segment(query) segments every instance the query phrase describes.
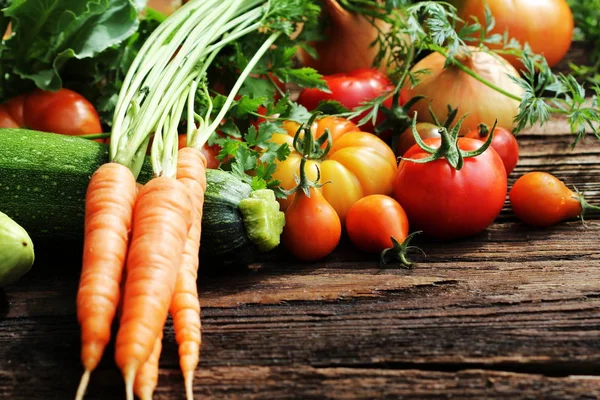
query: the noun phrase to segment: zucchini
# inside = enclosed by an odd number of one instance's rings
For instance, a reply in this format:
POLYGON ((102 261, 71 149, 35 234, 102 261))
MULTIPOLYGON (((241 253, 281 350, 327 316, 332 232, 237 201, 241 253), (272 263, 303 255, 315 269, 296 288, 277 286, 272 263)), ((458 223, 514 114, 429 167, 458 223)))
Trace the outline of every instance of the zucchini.
POLYGON ((26 230, 5 214, 0 211, 0 287, 16 282, 31 269, 35 258, 33 244, 31 239, 26 230))
MULTIPOLYGON (((63 238, 68 239, 81 239, 83 234, 85 195, 91 175, 100 165, 108 161, 108 145, 77 137, 20 129, 0 129, 0 209, 21 226, 36 240, 63 238)), ((279 244, 285 218, 271 190, 253 192, 251 186, 232 174, 221 170, 208 169, 203 214, 200 258, 204 266, 218 267, 240 265, 246 265, 254 260, 262 252, 269 251, 279 244)), ((137 182, 146 183, 152 176, 152 169, 148 158, 142 168, 137 182)))
POLYGON ((230 173, 221 170, 207 169, 207 185, 204 201, 200 253, 202 262, 212 265, 229 266, 246 265, 256 258, 259 253, 269 251, 278 245, 280 237, 284 224, 284 213, 279 210, 279 204, 276 200, 272 190, 264 190, 252 191, 252 187, 230 173), (271 196, 264 194, 270 192, 271 196))

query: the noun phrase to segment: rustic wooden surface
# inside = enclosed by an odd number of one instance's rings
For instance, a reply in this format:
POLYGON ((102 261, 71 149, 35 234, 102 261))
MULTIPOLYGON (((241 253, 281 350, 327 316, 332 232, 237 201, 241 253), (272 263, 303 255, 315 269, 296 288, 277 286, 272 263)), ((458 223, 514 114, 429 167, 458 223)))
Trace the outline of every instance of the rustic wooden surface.
MULTIPOLYGON (((507 202, 501 216, 487 231, 473 238, 443 244, 419 237, 415 241, 427 255, 416 255, 417 266, 410 270, 399 268, 378 269, 376 257, 356 251, 345 240, 336 252, 320 263, 296 263, 281 248, 236 276, 204 276, 200 279, 203 331, 202 357, 195 379, 196 399, 412 399, 455 398, 478 399, 600 399, 600 215, 589 214, 586 226, 575 220, 545 229, 529 229, 516 220, 507 202)), ((71 251, 57 250, 53 244, 39 244, 35 268, 18 283, 7 288, 0 296, 0 397, 7 399, 72 399, 80 376, 78 324, 75 315, 75 296, 80 266, 77 243, 71 251)), ((600 141, 592 137, 570 150, 571 136, 562 120, 519 135, 522 156, 508 183, 529 170, 550 171, 570 185, 586 192, 590 203, 600 204, 600 141)), ((154 399, 171 400, 184 398, 171 322, 166 328, 159 383, 154 399)), ((93 374, 86 399, 124 399, 124 385, 113 360, 114 349, 110 346, 98 370, 93 374)))

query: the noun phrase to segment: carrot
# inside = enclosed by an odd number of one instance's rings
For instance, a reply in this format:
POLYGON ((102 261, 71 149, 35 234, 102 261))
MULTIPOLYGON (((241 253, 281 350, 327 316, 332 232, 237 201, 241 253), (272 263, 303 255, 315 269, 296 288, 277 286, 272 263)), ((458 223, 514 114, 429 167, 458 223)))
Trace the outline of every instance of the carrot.
POLYGON ((136 376, 134 386, 134 393, 142 400, 151 400, 158 381, 158 374, 160 355, 162 348, 162 332, 155 341, 151 354, 149 357, 139 370, 136 376))
POLYGON ((149 357, 155 342, 164 328, 175 285, 184 246, 191 223, 192 212, 189 191, 183 184, 172 177, 161 176, 151 180, 139 189, 133 212, 132 236, 127 260, 122 312, 115 347, 115 361, 122 372, 125 380, 127 399, 133 400, 133 385, 138 370, 149 357))
POLYGON ((122 164, 112 162, 101 165, 92 175, 87 189, 84 222, 84 242, 82 268, 76 301, 78 321, 80 325, 82 342, 81 357, 84 370, 76 396, 76 400, 82 399, 86 391, 91 372, 96 368, 110 339, 111 327, 120 299, 120 286, 126 257, 133 210, 136 194, 136 183, 132 171, 122 164))
POLYGON ((201 344, 201 332, 200 309, 197 287, 197 275, 199 263, 199 252, 204 195, 206 188, 206 159, 200 150, 190 147, 185 147, 179 150, 177 169, 177 178, 192 192, 193 222, 189 231, 177 279, 175 291, 169 310, 172 317, 180 360, 180 367, 184 377, 186 396, 187 400, 193 400, 193 380, 194 372, 198 364, 201 344))

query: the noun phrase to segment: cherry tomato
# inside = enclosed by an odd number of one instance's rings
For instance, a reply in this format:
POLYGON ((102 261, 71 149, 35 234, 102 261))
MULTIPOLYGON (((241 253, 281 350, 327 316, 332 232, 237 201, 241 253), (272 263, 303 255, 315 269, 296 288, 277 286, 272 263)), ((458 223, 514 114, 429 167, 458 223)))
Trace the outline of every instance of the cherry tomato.
MULTIPOLYGON (((491 145, 498 153, 502 160, 508 176, 513 171, 518 162, 519 156, 519 146, 516 137, 507 129, 500 127, 496 127, 494 130, 494 134, 491 145)), ((469 130, 464 136, 484 141, 488 138, 489 134, 484 133, 482 137, 481 133, 483 133, 478 129, 469 130)))
POLYGON ((587 208, 597 208, 584 202, 579 194, 572 191, 560 180, 551 174, 544 172, 535 171, 524 174, 516 180, 509 193, 510 204, 515 215, 526 224, 538 227, 547 227, 562 221, 580 216, 587 208))
MULTIPOLYGON (((323 76, 331 92, 330 93, 314 88, 303 89, 298 98, 297 102, 305 107, 310 111, 314 110, 318 105, 320 101, 329 100, 334 100, 339 102, 347 108, 352 109, 360 105, 364 102, 376 98, 393 89, 394 87, 389 79, 384 73, 372 68, 363 68, 347 73, 340 73, 323 76)), ((360 126, 360 130, 373 133, 374 129, 372 122, 370 121, 360 126)), ((367 113, 365 112, 351 121, 358 123, 367 113)), ((378 125, 384 118, 383 113, 379 113, 377 119, 378 125)), ((391 107, 392 101, 391 97, 383 104, 387 107, 391 107)))
MULTIPOLYGON (((500 156, 493 148, 489 147, 481 155, 465 158, 461 169, 455 169, 443 158, 424 163, 417 163, 404 159, 400 162, 394 185, 394 197, 403 207, 412 226, 435 238, 444 239, 458 238, 474 235, 484 230, 491 224, 501 211, 507 194, 507 175, 500 156)), ((465 151, 474 151, 481 147, 482 141, 475 139, 462 137, 458 139, 458 147, 465 151)), ((431 155, 415 145, 405 153, 404 158, 417 159, 427 158, 431 155)), ((424 139, 425 144, 433 148, 439 148, 441 143, 439 138, 424 139)))
MULTIPOLYGON (((396 154, 401 157, 409 148, 416 144, 412 130, 412 127, 408 127, 399 137, 396 146, 396 154)), ((439 128, 440 129, 437 125, 427 122, 420 122, 416 124, 416 129, 421 139, 434 138, 440 138, 439 128)))
POLYGON ((282 242, 285 246, 296 258, 306 261, 313 261, 321 259, 330 254, 339 243, 341 236, 341 222, 334 208, 328 203, 319 190, 310 187, 310 197, 306 196, 302 190, 295 194, 294 200, 285 212, 286 221, 282 234, 282 242))
MULTIPOLYGON (((391 195, 393 181, 397 166, 396 158, 391 148, 382 140, 375 135, 367 132, 359 131, 355 124, 343 118, 328 116, 316 121, 311 128, 313 135, 318 138, 327 128, 331 135, 332 146, 328 154, 322 159, 307 161, 307 176, 313 180, 317 177, 314 165, 318 165, 320 170, 322 182, 330 182, 319 188, 325 198, 334 208, 343 222, 348 209, 357 200, 367 195, 374 194, 386 194, 391 195)), ((298 123, 287 120, 284 124, 285 133, 274 133, 271 137, 271 141, 278 144, 287 143, 292 152, 284 161, 277 161, 276 170, 273 174, 273 179, 281 181, 280 187, 289 190, 296 186, 295 176, 299 174, 299 168, 302 157, 293 147, 293 138, 299 127, 298 123)), ((292 202, 296 194, 292 194, 285 199, 280 199, 281 210, 285 210, 292 202)))
POLYGON ((99 134, 103 131, 97 111, 89 101, 77 93, 68 89, 63 88, 56 92, 44 91, 37 89, 30 93, 15 98, 0 106, 0 128, 19 127, 46 132, 70 135, 99 134))
POLYGON ((379 253, 385 249, 393 247, 392 236, 400 243, 408 236, 409 228, 409 224, 407 216, 404 210, 396 200, 389 196, 376 194, 367 196, 357 201, 349 210, 346 216, 345 225, 348 237, 353 244, 358 248, 366 252, 379 253))
MULTIPOLYGON (((509 37, 517 40, 523 45, 527 42, 534 53, 544 55, 550 67, 555 66, 563 59, 570 47, 572 40, 574 28, 574 20, 572 12, 566 0, 453 0, 458 9, 458 16, 469 23, 473 23, 472 16, 477 17, 479 21, 485 24, 485 4, 487 4, 495 20, 495 25, 490 32, 502 35, 507 31, 509 37)), ((505 55, 504 57, 518 70, 522 68, 521 62, 513 56, 505 55)), ((488 44, 489 48, 498 48, 502 45, 488 44)))

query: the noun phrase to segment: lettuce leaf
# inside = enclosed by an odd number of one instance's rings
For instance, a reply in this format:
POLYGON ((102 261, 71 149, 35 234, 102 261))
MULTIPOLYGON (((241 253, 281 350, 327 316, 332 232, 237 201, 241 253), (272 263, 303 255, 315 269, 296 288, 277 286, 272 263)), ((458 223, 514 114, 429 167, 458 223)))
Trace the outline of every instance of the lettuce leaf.
POLYGON ((13 0, 9 6, 2 10, 1 23, 9 18, 12 28, 13 34, 1 43, 0 50, 0 66, 1 80, 0 99, 4 100, 34 85, 41 89, 55 91, 63 86, 61 72, 67 62, 72 59, 82 60, 94 57, 108 49, 117 46, 134 34, 139 26, 139 9, 145 5, 139 0, 13 0))

